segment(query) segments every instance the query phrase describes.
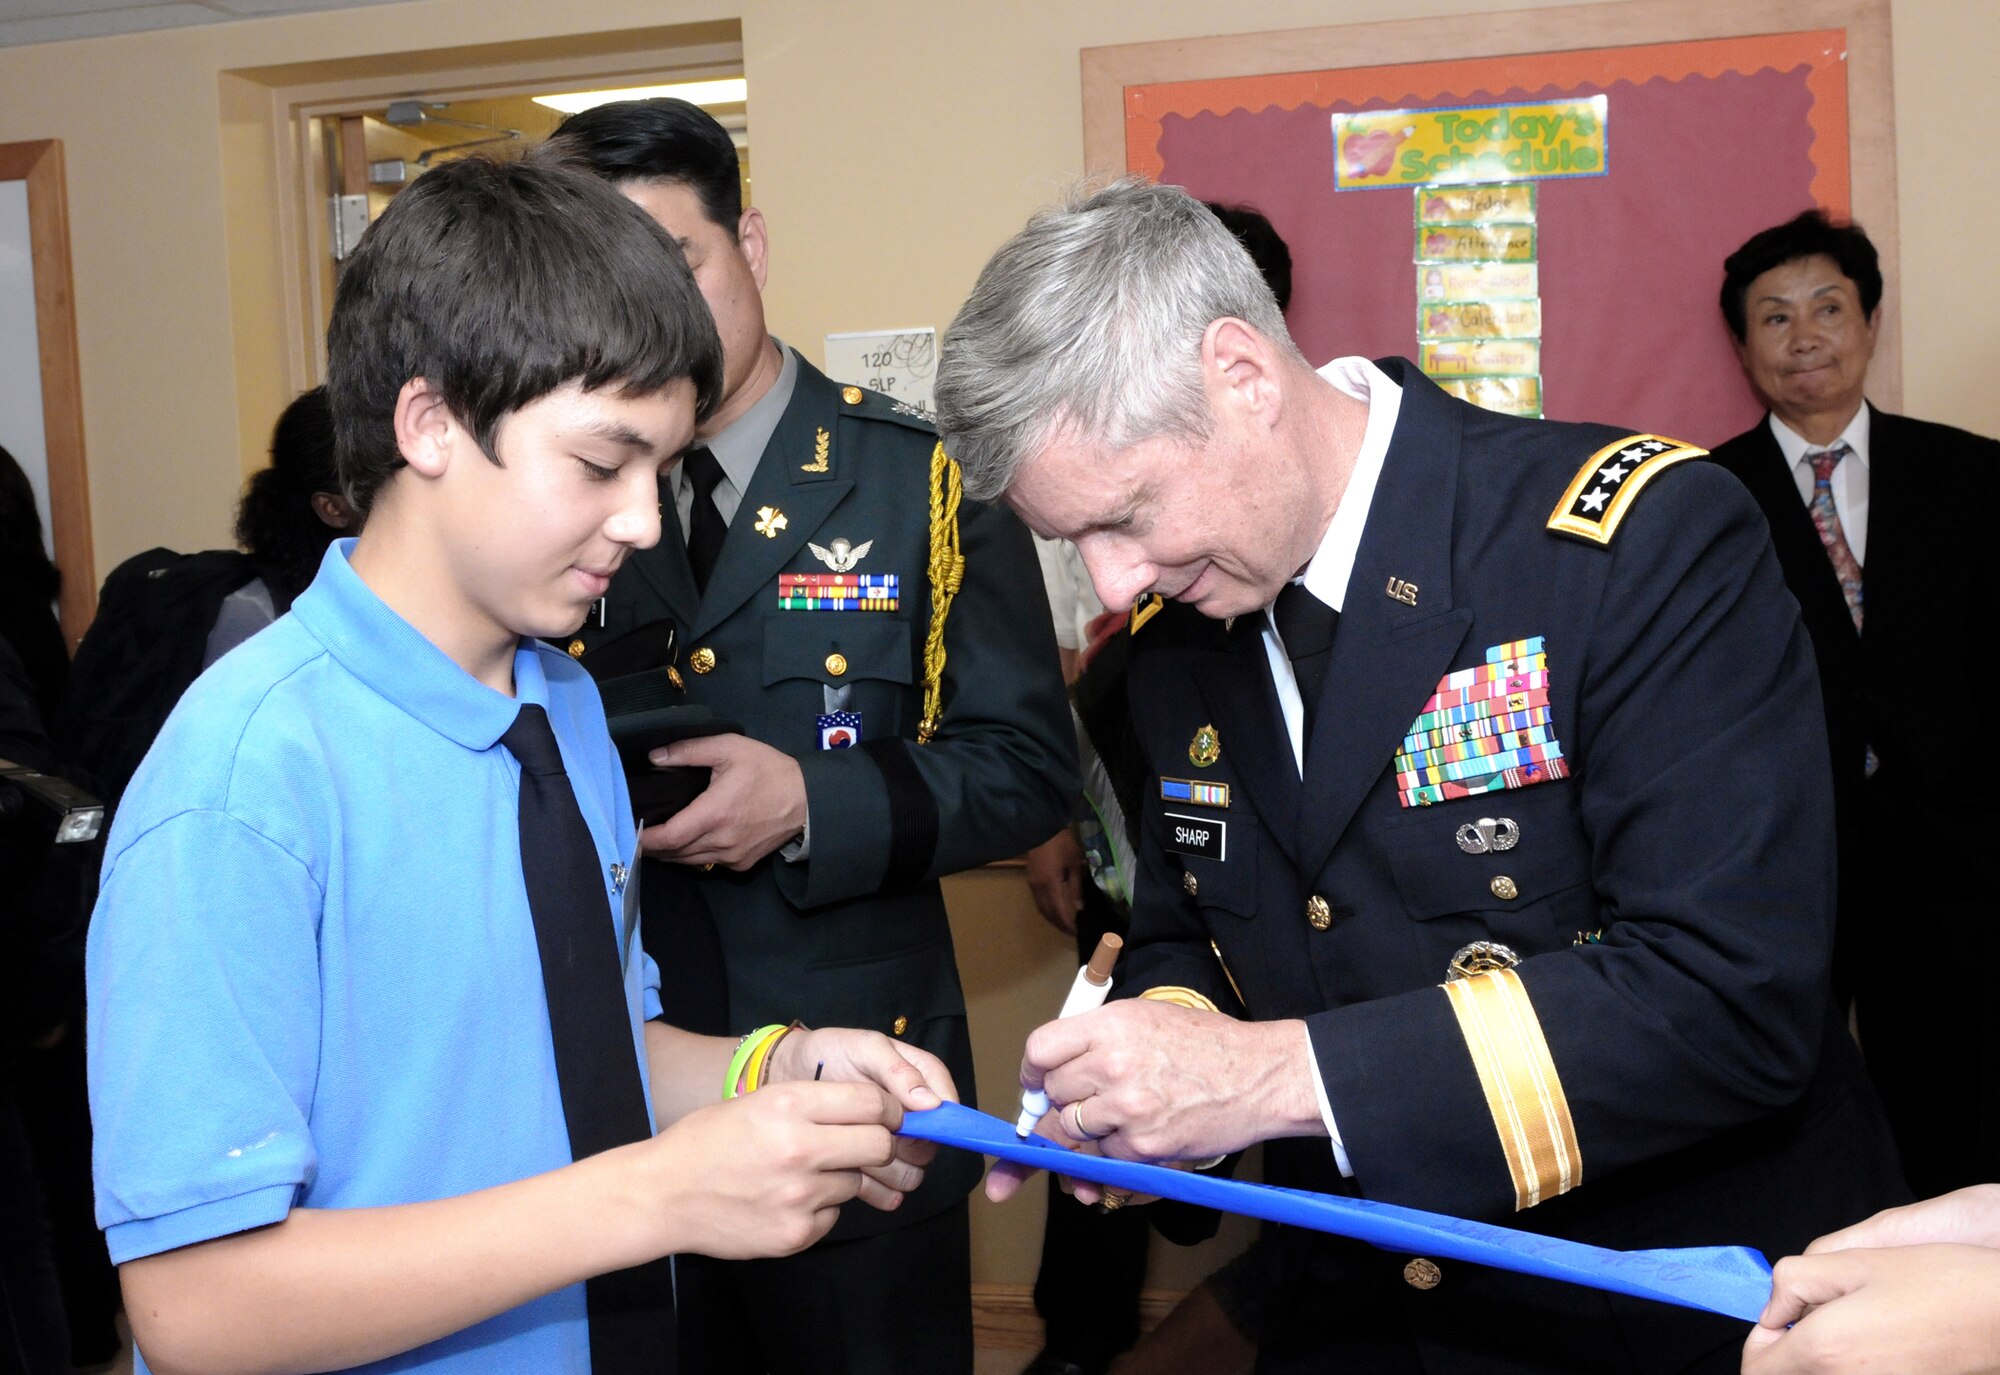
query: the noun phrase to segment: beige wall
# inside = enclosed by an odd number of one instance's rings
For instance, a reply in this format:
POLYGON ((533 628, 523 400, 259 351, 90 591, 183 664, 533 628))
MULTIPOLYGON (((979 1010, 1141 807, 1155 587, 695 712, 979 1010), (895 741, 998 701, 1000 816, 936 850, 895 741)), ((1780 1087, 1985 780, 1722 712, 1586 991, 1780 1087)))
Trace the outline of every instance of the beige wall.
MULTIPOLYGON (((1274 0, 1219 9, 1207 0, 943 0, 745 0, 741 6, 692 0, 420 0, 402 5, 0 51, 0 142, 56 136, 65 142, 95 539, 100 572, 153 543, 189 549, 225 544, 240 475, 251 466, 285 393, 274 150, 261 124, 260 93, 225 73, 236 70, 741 16, 757 156, 756 194, 773 227, 772 326, 814 355, 826 330, 946 322, 988 252, 1082 165, 1078 50, 1091 46, 1213 33, 1222 15, 1238 31, 1522 8, 1521 0, 1274 0)), ((2000 393, 1988 376, 2000 344, 2000 278, 1968 247, 2000 214, 2000 190, 1959 157, 1958 116, 1994 90, 1989 56, 2000 47, 2000 7, 1987 0, 1900 0, 1894 22, 1901 218, 1907 410, 2000 434, 2000 393)), ((984 873, 953 883, 952 896, 990 1096, 1003 1094, 1020 1033, 1059 998, 1067 964, 1060 943, 1036 920, 1014 875, 984 873)), ((982 1220, 982 1279, 1023 1282, 1032 1268, 1033 1215, 1018 1209, 1010 1221, 982 1220)))
MULTIPOLYGON (((813 352, 825 330, 947 321, 987 252, 1081 165, 1078 54, 1081 47, 1214 33, 1218 10, 1204 0, 986 0, 980 3, 780 1, 579 0, 554 8, 527 0, 419 0, 403 5, 0 50, 0 141, 57 136, 66 150, 98 571, 153 543, 193 548, 226 543, 232 499, 286 393, 278 359, 276 187, 256 103, 229 70, 741 16, 759 162, 756 192, 773 225, 772 324, 813 352)), ((1994 90, 1988 55, 2000 47, 2000 7, 1983 0, 1902 0, 1894 24, 1902 247, 1906 409, 1928 417, 2000 433, 2000 392, 1984 376, 2000 342, 2000 277, 1975 265, 1969 243, 2000 214, 2000 191, 1960 160, 1956 128, 1968 96, 1994 90)), ((1227 11, 1239 31, 1522 7, 1488 0, 1269 0, 1227 11)))

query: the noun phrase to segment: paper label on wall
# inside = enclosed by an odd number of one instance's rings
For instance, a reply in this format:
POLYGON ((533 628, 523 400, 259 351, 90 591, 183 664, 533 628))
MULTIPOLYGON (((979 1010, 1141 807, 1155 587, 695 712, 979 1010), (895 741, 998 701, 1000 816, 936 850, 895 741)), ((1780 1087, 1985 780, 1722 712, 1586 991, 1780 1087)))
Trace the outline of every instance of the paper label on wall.
POLYGON ((1495 412, 1532 417, 1540 416, 1542 412, 1540 381, 1539 376, 1489 377, 1440 378, 1437 385, 1448 394, 1495 412))
POLYGON ((1433 378, 1488 376, 1531 376, 1539 374, 1539 340, 1426 341, 1419 344, 1419 365, 1421 370, 1433 378))
POLYGON ((1418 333, 1421 339, 1535 339, 1541 336, 1541 304, 1539 299, 1512 301, 1455 301, 1423 303, 1419 309, 1418 333))
POLYGON ((934 396, 937 352, 936 331, 932 327, 899 330, 828 333, 825 337, 825 373, 836 382, 851 383, 877 391, 935 421, 936 412, 934 396))
POLYGON ((1461 185, 1603 175, 1609 170, 1606 131, 1608 97, 1600 95, 1579 99, 1490 106, 1332 114, 1335 191, 1431 185, 1461 185))
POLYGON ((1539 299, 1538 265, 1534 262, 1521 263, 1446 263, 1427 266, 1419 273, 1419 294, 1424 301, 1490 301, 1539 299))
POLYGON ((1536 222, 1536 191, 1532 181, 1495 186, 1439 187, 1425 190, 1415 198, 1419 224, 1469 224, 1492 223, 1531 224, 1536 222))
POLYGON ((1494 261, 1506 263, 1528 263, 1536 260, 1536 229, 1532 226, 1489 225, 1423 226, 1417 232, 1416 262, 1437 263, 1475 261, 1494 261))

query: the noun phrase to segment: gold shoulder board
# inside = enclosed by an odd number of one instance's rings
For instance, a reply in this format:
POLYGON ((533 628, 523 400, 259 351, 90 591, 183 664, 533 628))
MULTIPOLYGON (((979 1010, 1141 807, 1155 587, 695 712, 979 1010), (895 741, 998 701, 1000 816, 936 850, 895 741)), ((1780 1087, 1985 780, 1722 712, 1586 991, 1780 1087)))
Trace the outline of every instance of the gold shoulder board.
POLYGON ((1662 470, 1684 460, 1704 456, 1708 451, 1673 439, 1650 434, 1633 434, 1605 446, 1588 457, 1566 490, 1547 523, 1547 529, 1608 546, 1626 512, 1647 483, 1662 470))
POLYGON ((1134 603, 1129 616, 1129 633, 1135 634, 1165 606, 1165 598, 1155 592, 1142 597, 1134 603))

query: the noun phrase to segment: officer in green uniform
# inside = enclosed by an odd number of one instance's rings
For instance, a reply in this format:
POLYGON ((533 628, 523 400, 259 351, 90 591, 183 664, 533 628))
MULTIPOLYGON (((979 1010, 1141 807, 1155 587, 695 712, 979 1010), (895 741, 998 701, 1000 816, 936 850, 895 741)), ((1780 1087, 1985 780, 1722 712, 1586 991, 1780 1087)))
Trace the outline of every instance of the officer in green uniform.
MULTIPOLYGON (((765 331, 766 230, 760 212, 741 207, 738 161, 728 134, 697 106, 659 99, 602 106, 564 121, 542 155, 577 159, 614 182, 678 239, 715 318, 725 347, 724 401, 662 488, 663 538, 628 560, 574 648, 578 654, 663 620, 677 629, 674 670, 691 700, 743 724, 744 733, 675 743, 664 760, 713 770, 707 791, 641 840, 648 855, 693 877, 716 921, 734 1029, 791 1021, 874 1027, 941 1055, 968 1103, 974 1086, 965 1012, 938 877, 1024 851, 1062 827, 1078 783, 1064 691, 1029 535, 1005 509, 959 499, 958 475, 922 414, 862 388, 836 385, 765 331)), ((972 1358, 966 1195, 979 1173, 977 1158, 950 1152, 894 1214, 849 1210, 825 1242, 790 1260, 727 1263, 684 1257, 679 1264, 683 1371, 969 1372, 972 1358)))

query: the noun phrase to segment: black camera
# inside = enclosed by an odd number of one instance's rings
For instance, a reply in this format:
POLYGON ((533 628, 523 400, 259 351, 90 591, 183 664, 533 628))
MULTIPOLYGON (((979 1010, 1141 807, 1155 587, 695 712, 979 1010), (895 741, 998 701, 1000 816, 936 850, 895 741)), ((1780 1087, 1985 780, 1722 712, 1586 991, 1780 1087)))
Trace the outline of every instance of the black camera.
POLYGON ((104 810, 102 802, 65 780, 0 757, 0 828, 24 827, 31 837, 50 844, 84 843, 96 838, 102 826, 104 810))

